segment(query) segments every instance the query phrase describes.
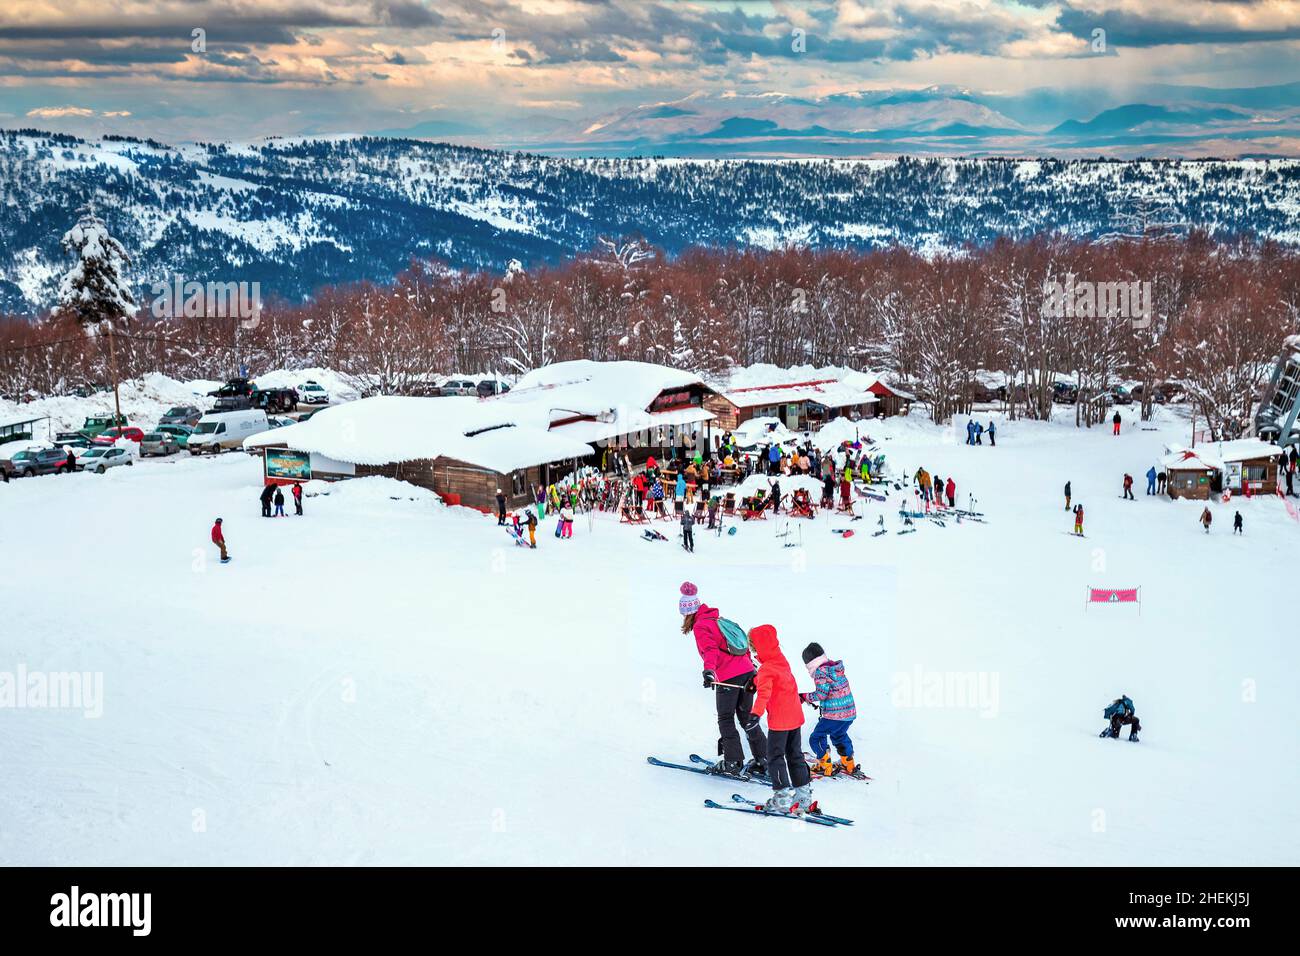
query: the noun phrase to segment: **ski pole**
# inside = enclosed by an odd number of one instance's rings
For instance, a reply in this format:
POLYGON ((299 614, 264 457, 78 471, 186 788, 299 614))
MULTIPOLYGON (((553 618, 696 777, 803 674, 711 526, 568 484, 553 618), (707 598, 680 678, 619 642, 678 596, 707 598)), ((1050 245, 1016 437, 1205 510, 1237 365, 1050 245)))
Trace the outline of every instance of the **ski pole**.
POLYGON ((717 687, 725 687, 735 689, 745 690, 746 689, 745 685, 740 685, 722 682, 714 680, 710 686, 717 687))

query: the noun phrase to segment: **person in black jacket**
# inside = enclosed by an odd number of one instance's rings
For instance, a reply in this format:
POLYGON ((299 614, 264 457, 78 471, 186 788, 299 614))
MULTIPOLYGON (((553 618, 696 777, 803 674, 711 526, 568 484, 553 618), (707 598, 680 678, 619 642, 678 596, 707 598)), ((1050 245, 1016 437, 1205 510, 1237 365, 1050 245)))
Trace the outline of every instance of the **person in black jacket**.
POLYGON ((274 495, 275 512, 274 516, 278 517, 282 516, 286 516, 284 511, 285 499, 281 486, 276 485, 274 495))
POLYGON ((260 496, 263 517, 272 517, 272 500, 276 491, 276 486, 272 484, 267 484, 260 496))
POLYGON ((1065 505, 1065 509, 1063 510, 1069 511, 1071 502, 1071 482, 1067 481, 1064 487, 1065 505))
POLYGON ((499 526, 505 526, 506 522, 506 498, 502 490, 503 489, 497 488, 495 498, 498 511, 498 522, 499 526))

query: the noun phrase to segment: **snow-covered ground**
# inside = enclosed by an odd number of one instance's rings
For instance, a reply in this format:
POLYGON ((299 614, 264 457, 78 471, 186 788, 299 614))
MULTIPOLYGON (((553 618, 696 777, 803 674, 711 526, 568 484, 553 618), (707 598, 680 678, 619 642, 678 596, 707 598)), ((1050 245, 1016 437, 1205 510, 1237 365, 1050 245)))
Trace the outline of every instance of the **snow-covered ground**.
POLYGON ((745 863, 994 864, 1300 864, 1300 706, 1294 596, 1299 527, 1276 498, 1217 505, 1210 536, 1196 525, 1201 504, 1145 497, 1143 474, 1168 440, 1186 440, 1186 424, 1171 417, 1158 431, 1000 422, 997 448, 964 446, 964 422, 943 430, 910 418, 872 426, 896 473, 926 466, 975 496, 988 524, 923 524, 916 534, 870 536, 879 513, 897 530, 896 503, 867 502, 851 540, 831 533, 850 523, 827 515, 803 524, 802 548, 783 548, 779 521, 744 524, 719 539, 699 528, 694 556, 606 517, 579 518, 573 540, 557 541, 547 520, 536 552, 513 548, 493 520, 379 478, 339 485, 307 501, 304 518, 258 518, 259 463, 243 455, 148 462, 104 474, 25 479, 0 486, 0 672, 102 674, 103 700, 79 708, 0 708, 0 864, 716 863, 719 848, 745 847, 745 863), (646 765, 647 754, 671 760, 713 752, 717 729, 691 638, 681 635, 676 589, 689 578, 705 601, 746 626, 773 623, 804 687, 799 651, 814 639, 845 664, 861 712, 852 733, 871 784, 831 781, 814 788, 827 810, 858 821, 837 831, 704 809, 702 800, 764 790, 646 765), (1104 705, 1123 692, 1134 699, 1145 729, 1140 744, 1098 739, 1104 705), (1084 607, 1085 586, 1142 586, 1143 607, 1084 607), (1087 539, 1071 538, 1061 493, 1067 478, 1087 512, 1087 539), (234 562, 218 566, 207 530, 222 515, 234 562), (976 695, 962 702, 935 687, 970 675, 976 695), (1138 478, 1136 502, 1119 499, 1123 471, 1138 478), (1245 514, 1245 536, 1230 536, 1231 513, 1245 514))

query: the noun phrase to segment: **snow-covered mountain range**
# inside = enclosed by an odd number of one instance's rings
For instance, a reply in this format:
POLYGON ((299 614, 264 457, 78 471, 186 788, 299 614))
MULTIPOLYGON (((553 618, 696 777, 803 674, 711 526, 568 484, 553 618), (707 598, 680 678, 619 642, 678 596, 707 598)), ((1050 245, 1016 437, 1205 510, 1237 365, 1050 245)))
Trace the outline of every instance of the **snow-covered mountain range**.
POLYGON ((1125 234, 1150 226, 1200 227, 1221 238, 1248 233, 1300 244, 1300 160, 1154 161, 965 159, 813 160, 796 161, 570 158, 485 150, 402 139, 346 136, 173 146, 121 137, 93 141, 32 131, 0 132, 0 311, 33 312, 52 305, 59 276, 68 265, 58 240, 90 202, 133 257, 133 280, 144 290, 154 281, 260 282, 263 297, 303 298, 324 285, 361 280, 387 281, 415 258, 439 258, 458 268, 504 269, 512 258, 531 267, 589 251, 600 236, 638 235, 672 253, 697 245, 771 248, 787 244, 866 248, 898 243, 930 251, 1056 230, 1083 238, 1125 234))

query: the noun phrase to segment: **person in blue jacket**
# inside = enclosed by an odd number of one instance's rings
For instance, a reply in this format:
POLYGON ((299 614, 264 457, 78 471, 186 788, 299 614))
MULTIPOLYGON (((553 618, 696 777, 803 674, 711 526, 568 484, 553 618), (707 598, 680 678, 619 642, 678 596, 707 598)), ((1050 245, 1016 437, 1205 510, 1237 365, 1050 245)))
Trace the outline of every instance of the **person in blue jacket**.
POLYGON ((968 419, 967 428, 967 444, 971 445, 975 444, 974 436, 975 430, 975 423, 973 419, 968 419))
POLYGON ((1157 473, 1156 469, 1153 465, 1146 474, 1148 482, 1147 493, 1149 495, 1155 495, 1156 491, 1157 473))
POLYGON ((990 419, 987 430, 990 440, 990 446, 995 447, 996 443, 995 437, 996 435, 996 429, 994 421, 990 419))
POLYGON ((1103 738, 1109 737, 1118 740, 1121 726, 1130 725, 1130 730, 1128 739, 1133 742, 1138 742, 1137 732, 1142 728, 1140 722, 1136 714, 1132 700, 1125 695, 1122 695, 1104 710, 1103 716, 1110 721, 1109 727, 1102 731, 1099 736, 1103 738))
POLYGON ((769 465, 769 474, 779 474, 780 469, 779 464, 782 456, 778 445, 775 443, 769 447, 768 455, 769 465))
POLYGON ((675 495, 676 499, 684 499, 686 494, 686 480, 683 471, 679 471, 676 478, 675 495))

